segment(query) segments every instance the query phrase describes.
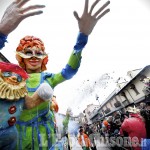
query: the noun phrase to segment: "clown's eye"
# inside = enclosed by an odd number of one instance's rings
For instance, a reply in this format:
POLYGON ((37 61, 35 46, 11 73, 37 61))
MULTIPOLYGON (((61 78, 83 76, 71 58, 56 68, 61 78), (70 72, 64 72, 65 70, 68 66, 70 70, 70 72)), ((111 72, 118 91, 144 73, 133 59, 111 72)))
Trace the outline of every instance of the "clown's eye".
POLYGON ((37 57, 38 56, 42 56, 43 54, 43 53, 39 51, 40 52, 36 52, 37 57))
POLYGON ((32 56, 33 54, 33 52, 31 51, 26 51, 25 54, 29 56, 32 56))
POLYGON ((22 77, 19 75, 17 75, 17 81, 20 82, 22 81, 22 77))
POLYGON ((5 77, 9 77, 12 76, 12 72, 3 72, 3 76, 5 77))

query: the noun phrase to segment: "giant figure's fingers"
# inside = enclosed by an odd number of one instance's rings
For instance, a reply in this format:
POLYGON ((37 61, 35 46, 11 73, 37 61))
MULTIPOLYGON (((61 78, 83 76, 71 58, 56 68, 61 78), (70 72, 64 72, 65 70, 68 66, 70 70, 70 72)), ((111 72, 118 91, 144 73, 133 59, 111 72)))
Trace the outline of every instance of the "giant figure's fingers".
POLYGON ((84 12, 82 13, 88 13, 88 8, 89 0, 85 0, 84 12))
POLYGON ((31 0, 17 0, 16 2, 18 7, 22 7, 24 5, 29 1, 31 0))
POLYGON ((106 9, 108 10, 105 10, 102 14, 97 17, 97 21, 98 20, 108 13, 109 11, 110 13, 110 9, 106 9))
POLYGON ((32 12, 25 14, 24 14, 22 19, 24 19, 28 17, 38 15, 43 13, 43 11, 34 11, 36 12, 32 12))
POLYGON ((29 11, 37 9, 44 8, 46 6, 44 5, 31 5, 33 6, 29 6, 25 8, 23 8, 19 11, 23 14, 29 11))
MULTIPOLYGON (((96 16, 100 14, 110 3, 110 1, 108 1, 100 8, 99 9, 93 16, 96 18, 96 16)), ((107 11, 109 12, 108 9, 107 11)), ((103 16, 104 16, 104 15, 103 14, 103 16)))
POLYGON ((92 14, 92 12, 94 8, 100 0, 96 0, 92 5, 90 10, 89 13, 90 14, 92 14))
POLYGON ((16 0, 13 2, 18 3, 22 0, 16 0))
POLYGON ((78 22, 80 19, 77 12, 75 10, 73 13, 75 17, 77 20, 78 22))

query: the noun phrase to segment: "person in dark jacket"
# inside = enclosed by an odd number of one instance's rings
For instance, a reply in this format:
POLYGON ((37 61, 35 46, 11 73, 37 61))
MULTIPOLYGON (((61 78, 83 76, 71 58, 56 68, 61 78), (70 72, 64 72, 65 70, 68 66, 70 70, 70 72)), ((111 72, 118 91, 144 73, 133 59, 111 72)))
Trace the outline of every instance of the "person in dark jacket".
POLYGON ((91 149, 93 150, 97 150, 96 145, 94 139, 95 141, 94 136, 94 132, 93 131, 87 123, 85 126, 85 131, 84 131, 88 136, 90 140, 91 144, 91 149))
POLYGON ((146 108, 141 110, 141 112, 140 112, 143 118, 144 118, 146 131, 146 139, 143 139, 142 144, 142 150, 150 150, 150 101, 149 101, 147 102, 146 103, 146 108))

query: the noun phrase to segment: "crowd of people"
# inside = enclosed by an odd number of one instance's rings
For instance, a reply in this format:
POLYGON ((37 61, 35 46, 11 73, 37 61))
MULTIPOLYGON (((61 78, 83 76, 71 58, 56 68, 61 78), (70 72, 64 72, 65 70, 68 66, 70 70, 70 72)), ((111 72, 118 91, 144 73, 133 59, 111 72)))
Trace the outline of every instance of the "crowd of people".
MULTIPOLYGON (((113 150, 124 150, 122 149, 131 150, 150 150, 150 101, 145 101, 147 102, 142 102, 138 105, 132 105, 125 108, 121 111, 115 111, 112 115, 105 117, 102 119, 96 124, 89 125, 85 125, 82 130, 88 137, 90 142, 89 148, 90 146, 92 150, 96 150, 96 140, 100 140, 102 142, 106 144, 113 150)), ((81 143, 81 137, 80 140, 80 145, 83 146, 81 143)))

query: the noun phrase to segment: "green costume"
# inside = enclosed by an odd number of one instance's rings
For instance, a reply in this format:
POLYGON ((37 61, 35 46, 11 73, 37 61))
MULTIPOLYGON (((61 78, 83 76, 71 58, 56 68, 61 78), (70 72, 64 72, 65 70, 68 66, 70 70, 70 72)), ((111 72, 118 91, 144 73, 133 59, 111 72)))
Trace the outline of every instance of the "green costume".
MULTIPOLYGON (((20 150, 46 150, 51 148, 55 143, 54 122, 54 115, 53 111, 50 110, 50 103, 48 102, 44 102, 40 104, 40 105, 29 110, 25 108, 22 113, 20 119, 17 123, 17 127, 19 131, 19 135, 18 148, 20 150)), ((74 50, 70 57, 68 63, 64 69, 59 73, 55 74, 43 72, 41 73, 35 73, 29 74, 29 77, 27 81, 27 88, 30 96, 34 93, 41 83, 46 82, 50 84, 52 88, 53 88, 60 83, 69 79, 73 77, 76 73, 77 72, 80 65, 81 55, 82 50, 86 44, 87 42, 88 37, 82 33, 80 33, 77 40, 77 44, 74 46, 74 50)))
POLYGON ((68 127, 70 116, 69 114, 66 114, 66 116, 63 121, 63 132, 65 133, 63 133, 66 138, 67 138, 66 141, 65 141, 68 147, 68 150, 70 150, 70 142, 69 138, 68 127))
POLYGON ((63 129, 66 135, 67 133, 68 135, 68 127, 70 115, 68 114, 67 114, 63 121, 63 129))

